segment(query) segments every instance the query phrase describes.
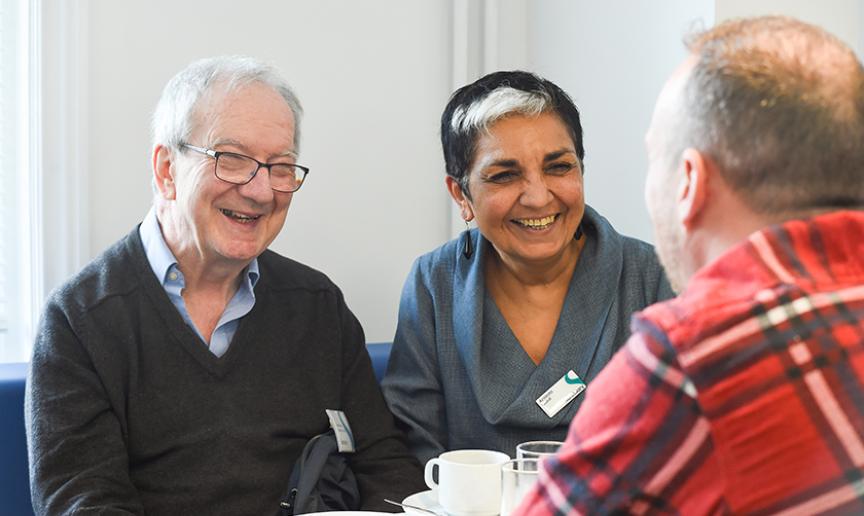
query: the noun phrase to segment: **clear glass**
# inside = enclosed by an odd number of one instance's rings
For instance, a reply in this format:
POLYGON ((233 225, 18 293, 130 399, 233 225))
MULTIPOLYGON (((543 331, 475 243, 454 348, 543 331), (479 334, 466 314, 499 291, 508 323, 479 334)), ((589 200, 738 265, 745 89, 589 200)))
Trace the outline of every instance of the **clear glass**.
POLYGON ((528 459, 515 459, 505 463, 502 467, 502 496, 500 514, 502 516, 510 516, 518 508, 522 501, 537 481, 538 477, 538 469, 540 461, 536 458, 528 459))
POLYGON ((530 458, 538 459, 555 454, 559 449, 563 443, 559 441, 530 441, 528 442, 520 443, 516 448, 516 453, 517 459, 530 458))

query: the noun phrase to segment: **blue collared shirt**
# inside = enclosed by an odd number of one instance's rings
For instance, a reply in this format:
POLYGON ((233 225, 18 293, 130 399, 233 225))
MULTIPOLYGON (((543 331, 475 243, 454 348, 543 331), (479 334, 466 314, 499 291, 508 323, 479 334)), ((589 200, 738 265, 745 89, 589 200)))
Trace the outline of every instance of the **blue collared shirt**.
MULTIPOLYGON (((182 296, 182 291, 185 286, 185 279, 178 266, 176 258, 167 245, 161 231, 154 209, 151 208, 139 228, 139 232, 149 264, 174 305, 189 327, 193 329, 203 342, 206 341, 191 319, 182 296)), ((226 352, 237 329, 240 319, 251 311, 255 303, 254 287, 259 278, 257 257, 244 269, 243 280, 222 314, 208 344, 209 350, 219 358, 226 352)))

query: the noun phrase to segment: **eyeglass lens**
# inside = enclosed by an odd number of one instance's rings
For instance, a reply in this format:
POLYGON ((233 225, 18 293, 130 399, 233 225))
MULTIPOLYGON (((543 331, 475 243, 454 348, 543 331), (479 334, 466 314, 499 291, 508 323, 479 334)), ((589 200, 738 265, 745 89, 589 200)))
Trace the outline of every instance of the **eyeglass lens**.
MULTIPOLYGON (((259 163, 251 158, 230 153, 220 154, 216 162, 216 174, 221 180, 237 184, 244 184, 249 182, 259 167, 259 163)), ((289 192, 297 190, 302 185, 304 171, 291 164, 277 164, 268 165, 271 187, 276 190, 289 192)))

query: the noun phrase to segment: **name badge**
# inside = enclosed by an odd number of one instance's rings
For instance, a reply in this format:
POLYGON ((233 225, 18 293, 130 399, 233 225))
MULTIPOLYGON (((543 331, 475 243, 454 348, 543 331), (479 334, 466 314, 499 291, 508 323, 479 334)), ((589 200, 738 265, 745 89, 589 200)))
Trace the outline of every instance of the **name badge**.
POLYGON ((325 409, 327 416, 334 431, 336 438, 338 451, 342 453, 351 453, 355 452, 355 444, 352 432, 346 416, 342 410, 325 409))
POLYGON ((583 391, 587 388, 585 382, 571 369, 551 387, 540 396, 536 401, 540 408, 551 418, 557 414, 583 391))

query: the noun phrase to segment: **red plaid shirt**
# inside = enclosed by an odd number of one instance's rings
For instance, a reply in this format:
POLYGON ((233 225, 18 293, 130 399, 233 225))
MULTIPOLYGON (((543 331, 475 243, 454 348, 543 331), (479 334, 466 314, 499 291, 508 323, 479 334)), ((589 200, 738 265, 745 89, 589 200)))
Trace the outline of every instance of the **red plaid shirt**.
POLYGON ((575 418, 562 451, 543 465, 539 482, 520 508, 518 514, 601 514, 610 512, 704 514, 733 513, 764 514, 864 513, 864 212, 844 211, 786 223, 755 233, 693 277, 682 296, 648 308, 634 318, 632 338, 588 388, 586 400, 575 418))

